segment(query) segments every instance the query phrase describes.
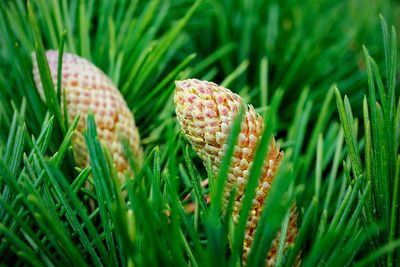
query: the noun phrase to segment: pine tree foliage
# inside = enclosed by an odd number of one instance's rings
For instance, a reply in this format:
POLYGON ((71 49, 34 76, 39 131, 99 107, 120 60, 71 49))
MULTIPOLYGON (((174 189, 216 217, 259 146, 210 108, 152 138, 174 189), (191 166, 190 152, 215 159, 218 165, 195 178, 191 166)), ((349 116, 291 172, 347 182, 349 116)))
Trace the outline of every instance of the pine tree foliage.
MULTIPOLYGON (((225 1, 203 0, 101 1, 1 0, 0 8, 0 262, 5 265, 64 266, 240 266, 242 261, 245 215, 239 218, 239 224, 232 223, 233 196, 228 200, 225 215, 221 216, 222 200, 227 172, 240 130, 241 112, 236 118, 228 138, 227 150, 216 178, 208 161, 205 167, 181 133, 175 117, 173 99, 174 81, 191 77, 214 81, 235 90, 263 116, 267 126, 263 134, 266 141, 273 134, 285 155, 264 206, 247 266, 263 265, 273 238, 281 231, 275 266, 292 266, 300 256, 302 266, 396 266, 400 264, 399 195, 400 159, 400 104, 398 88, 398 47, 395 27, 389 27, 383 16, 392 23, 398 4, 392 1, 341 1, 325 0, 315 5, 313 1, 225 1), (122 183, 108 149, 102 146, 97 135, 95 116, 89 115, 84 136, 91 162, 86 168, 77 168, 70 144, 80 116, 68 123, 60 101, 62 88, 54 88, 45 55, 49 48, 84 56, 105 72, 119 88, 135 118, 143 143, 145 159, 140 169, 135 166, 132 151, 125 151, 133 171, 126 174, 122 183), (284 253, 285 234, 288 230, 288 219, 293 202, 298 206, 298 233, 294 244, 284 253), (36 53, 46 99, 39 96, 32 77, 32 52, 36 53), (185 211, 189 202, 195 207, 192 213, 185 211), (207 177, 210 182, 209 188, 200 185, 207 177), (210 206, 205 203, 205 195, 211 195, 210 206), (94 185, 90 191, 84 184, 94 185)), ((262 165, 262 160, 254 162, 250 175, 255 182, 262 165)), ((255 158, 264 156, 268 146, 259 146, 255 158)), ((245 192, 254 193, 257 183, 249 183, 245 192)), ((243 206, 251 206, 251 197, 244 199, 243 206)), ((60 66, 58 77, 62 77, 60 66)))

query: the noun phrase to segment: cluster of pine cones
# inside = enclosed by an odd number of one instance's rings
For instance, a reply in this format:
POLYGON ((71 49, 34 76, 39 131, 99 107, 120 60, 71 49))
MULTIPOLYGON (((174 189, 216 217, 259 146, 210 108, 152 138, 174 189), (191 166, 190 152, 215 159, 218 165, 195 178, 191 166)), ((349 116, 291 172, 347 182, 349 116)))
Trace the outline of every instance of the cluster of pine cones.
MULTIPOLYGON (((80 119, 74 134, 72 146, 76 163, 81 167, 89 166, 89 158, 83 136, 89 111, 93 113, 96 121, 98 137, 103 146, 107 147, 111 152, 115 166, 122 180, 124 172, 130 171, 130 166, 125 156, 121 141, 124 137, 127 141, 139 167, 142 162, 143 154, 138 130, 133 115, 120 92, 110 79, 102 71, 89 61, 76 55, 64 53, 62 59, 62 67, 61 88, 66 99, 62 99, 61 104, 66 103, 67 118, 70 122, 79 114, 80 119)), ((204 163, 210 157, 214 173, 217 173, 227 147, 227 139, 234 119, 243 103, 241 97, 227 89, 214 83, 191 79, 176 82, 175 101, 177 119, 185 136, 204 163)), ((264 128, 264 122, 261 116, 250 106, 246 105, 240 133, 228 173, 228 179, 224 194, 226 202, 234 186, 238 188, 233 211, 233 221, 237 222, 241 207, 245 188, 249 175, 256 149, 264 128)), ((262 174, 259 180, 256 193, 247 223, 244 244, 243 262, 245 265, 265 200, 283 155, 272 137, 269 145, 269 149, 265 159, 262 174)), ((291 212, 285 248, 292 244, 297 234, 297 215, 294 207, 291 212)), ((46 54, 53 82, 56 88, 57 84, 58 51, 47 51, 46 54)), ((266 266, 274 266, 279 240, 279 232, 277 238, 274 240, 266 260, 266 266)), ((34 80, 40 95, 44 98, 43 89, 35 56, 33 56, 33 70, 34 80)))

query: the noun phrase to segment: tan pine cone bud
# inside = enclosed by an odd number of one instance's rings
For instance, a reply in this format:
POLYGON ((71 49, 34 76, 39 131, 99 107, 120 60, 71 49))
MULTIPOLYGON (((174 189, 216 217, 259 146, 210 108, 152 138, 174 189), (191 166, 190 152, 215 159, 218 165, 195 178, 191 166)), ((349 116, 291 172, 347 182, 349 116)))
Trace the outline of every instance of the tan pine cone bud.
MULTIPOLYGON (((83 133, 86 128, 86 123, 88 112, 92 111, 94 115, 97 127, 97 131, 100 142, 110 150, 114 162, 120 176, 125 171, 131 169, 125 155, 124 150, 121 144, 121 137, 126 138, 139 166, 142 160, 142 152, 138 130, 135 124, 134 118, 123 97, 109 77, 105 75, 102 71, 89 61, 76 55, 68 53, 63 53, 62 64, 62 90, 65 90, 68 116, 68 121, 71 123, 75 116, 80 115, 80 119, 74 133, 72 144, 75 160, 79 167, 87 167, 90 163, 83 133)), ((57 86, 58 51, 47 51, 46 55, 55 89, 57 86)), ((37 63, 35 55, 33 55, 33 74, 35 83, 40 95, 44 100, 44 94, 37 63)), ((61 110, 64 110, 63 105, 64 101, 62 96, 61 103, 61 110)))
MULTIPOLYGON (((224 156, 227 146, 227 140, 234 120, 243 102, 241 97, 227 89, 214 83, 191 79, 176 82, 176 90, 174 100, 176 104, 176 114, 184 134, 202 160, 206 163, 208 156, 211 160, 213 171, 217 173, 224 156)), ((256 152, 257 144, 261 137, 264 126, 264 121, 251 105, 246 105, 241 130, 228 173, 228 178, 224 194, 224 204, 226 205, 229 195, 235 185, 238 191, 233 211, 233 221, 237 223, 245 189, 249 176, 249 172, 256 152)), ((261 177, 258 182, 255 196, 246 227, 244 246, 243 263, 245 264, 254 237, 257 224, 272 182, 283 155, 272 137, 269 145, 269 149, 265 159, 261 177)), ((293 207, 291 214, 286 240, 285 249, 294 242, 297 232, 297 215, 293 207)), ((273 242, 266 261, 267 266, 274 266, 279 240, 279 235, 273 242)))

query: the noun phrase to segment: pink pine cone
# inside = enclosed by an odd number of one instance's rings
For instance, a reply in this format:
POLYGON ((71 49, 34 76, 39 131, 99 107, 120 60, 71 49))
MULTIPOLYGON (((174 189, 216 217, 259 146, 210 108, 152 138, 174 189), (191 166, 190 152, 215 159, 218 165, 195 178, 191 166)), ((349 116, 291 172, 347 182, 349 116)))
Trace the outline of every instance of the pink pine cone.
MULTIPOLYGON (((93 112, 97 126, 97 131, 100 142, 110 150, 117 170, 121 174, 130 168, 121 143, 121 137, 126 138, 138 164, 142 162, 142 152, 138 130, 135 124, 134 118, 123 97, 110 78, 105 75, 102 71, 89 61, 76 55, 68 53, 63 53, 62 72, 62 90, 65 90, 68 116, 68 121, 71 123, 75 116, 80 115, 80 120, 75 130, 72 145, 76 162, 80 167, 84 167, 88 166, 90 162, 86 146, 83 135, 86 125, 87 115, 90 110, 93 112)), ((46 54, 55 89, 57 86, 58 51, 47 51, 46 54)), ((35 83, 40 95, 44 100, 44 94, 37 63, 35 55, 33 55, 33 74, 35 83)), ((64 101, 62 98, 61 102, 62 110, 64 110, 63 105, 64 101)))
MULTIPOLYGON (((176 81, 175 101, 177 118, 185 136, 192 145, 201 159, 205 162, 210 157, 214 173, 218 172, 221 163, 227 146, 227 139, 235 118, 243 102, 241 97, 227 89, 214 83, 195 79, 176 81)), ((264 121, 251 105, 246 105, 241 130, 228 173, 228 179, 224 193, 226 206, 228 198, 234 186, 238 187, 233 213, 233 221, 237 223, 242 203, 245 188, 255 153, 264 128, 264 121)), ((272 137, 269 146, 269 150, 266 156, 262 173, 258 183, 256 194, 247 223, 245 236, 243 262, 245 264, 255 233, 256 228, 267 196, 278 167, 283 156, 272 137)), ((285 250, 289 245, 293 243, 297 234, 297 215, 293 207, 291 214, 288 232, 286 238, 285 250)), ((278 237, 274 240, 266 260, 268 266, 274 266, 279 241, 278 237)))

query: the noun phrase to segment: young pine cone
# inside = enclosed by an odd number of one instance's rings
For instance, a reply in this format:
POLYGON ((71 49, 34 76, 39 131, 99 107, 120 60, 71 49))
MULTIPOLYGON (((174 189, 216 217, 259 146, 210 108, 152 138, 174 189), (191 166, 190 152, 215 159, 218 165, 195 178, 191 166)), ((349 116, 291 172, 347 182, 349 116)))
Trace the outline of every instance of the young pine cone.
MULTIPOLYGON (((74 133, 72 144, 75 160, 79 167, 87 167, 90 163, 89 158, 83 134, 83 132, 86 128, 86 123, 88 112, 92 111, 94 115, 97 127, 97 131, 100 142, 110 150, 117 170, 120 176, 124 171, 129 170, 130 166, 126 159, 120 137, 126 138, 128 142, 137 164, 140 165, 142 158, 142 151, 140 145, 140 138, 133 116, 120 92, 109 78, 102 71, 89 61, 76 55, 64 52, 62 60, 62 90, 65 90, 68 118, 71 123, 75 116, 80 115, 80 119, 74 133)), ((58 51, 47 51, 46 55, 55 89, 57 86, 58 51)), ((37 63, 35 55, 33 55, 33 74, 35 83, 40 95, 44 100, 44 94, 37 63)), ((61 110, 64 110, 63 106, 64 100, 62 96, 61 103, 61 110)))
MULTIPOLYGON (((177 118, 184 134, 202 160, 206 163, 208 156, 211 160, 214 173, 218 171, 226 150, 229 133, 236 115, 242 104, 241 97, 227 89, 214 83, 192 79, 176 82, 175 102, 177 118)), ((246 105, 241 130, 229 170, 224 196, 224 205, 226 206, 229 195, 235 185, 238 191, 233 211, 233 221, 237 224, 246 184, 249 177, 249 173, 255 154, 258 142, 263 132, 264 122, 261 116, 250 105, 246 105)), ((262 174, 258 182, 257 191, 247 223, 244 244, 243 263, 246 263, 259 219, 274 176, 283 156, 272 137, 269 146, 269 150, 265 159, 262 174)), ((297 215, 293 207, 291 214, 286 240, 285 249, 294 242, 297 232, 297 215)), ((279 241, 279 232, 278 237, 274 240, 266 260, 266 265, 275 266, 276 255, 279 241)))

